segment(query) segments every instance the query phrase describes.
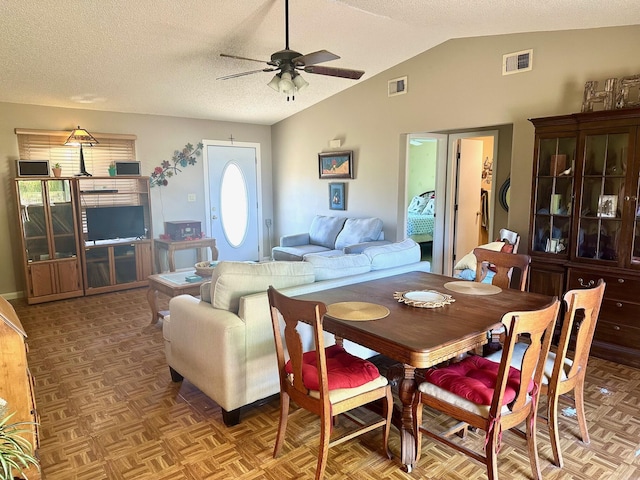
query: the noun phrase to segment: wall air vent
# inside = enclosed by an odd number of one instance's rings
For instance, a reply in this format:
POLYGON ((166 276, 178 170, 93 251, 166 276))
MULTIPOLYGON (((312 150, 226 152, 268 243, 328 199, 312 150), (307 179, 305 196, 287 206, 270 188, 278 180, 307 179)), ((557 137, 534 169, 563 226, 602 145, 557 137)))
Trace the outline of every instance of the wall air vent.
POLYGON ((532 70, 532 64, 533 50, 530 49, 503 55, 502 70, 502 75, 508 75, 532 70))
POLYGON ((407 92, 408 83, 407 82, 407 76, 394 79, 388 81, 388 97, 404 94, 407 92))

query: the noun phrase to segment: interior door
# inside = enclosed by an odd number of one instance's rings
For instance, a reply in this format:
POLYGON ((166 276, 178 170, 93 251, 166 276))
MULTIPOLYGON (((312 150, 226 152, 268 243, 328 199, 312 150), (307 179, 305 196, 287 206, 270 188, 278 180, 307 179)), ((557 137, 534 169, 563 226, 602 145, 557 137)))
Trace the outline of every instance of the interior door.
POLYGON ((259 217, 257 164, 259 153, 259 145, 235 142, 235 144, 205 142, 205 158, 207 194, 207 231, 209 236, 215 238, 220 260, 255 261, 260 260, 259 245, 259 217))
POLYGON ((454 262, 475 248, 478 244, 478 239, 481 222, 481 187, 483 163, 483 141, 467 139, 458 139, 456 148, 457 164, 455 213, 454 230, 454 262))

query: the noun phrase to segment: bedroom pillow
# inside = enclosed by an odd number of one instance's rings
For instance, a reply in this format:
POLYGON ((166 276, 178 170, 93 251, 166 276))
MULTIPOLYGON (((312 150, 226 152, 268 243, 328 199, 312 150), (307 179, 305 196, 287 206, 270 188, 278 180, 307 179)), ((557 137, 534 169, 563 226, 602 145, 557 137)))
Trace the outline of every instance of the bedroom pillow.
MULTIPOLYGON (((472 250, 455 264, 454 270, 459 270, 472 269, 475 273, 477 262, 476 258, 472 250)), ((500 242, 492 242, 484 245, 480 245, 475 248, 482 248, 494 251, 501 251, 505 244, 505 242, 500 242)))
POLYGON ((414 196, 408 208, 408 213, 412 213, 417 214, 422 213, 427 203, 427 199, 421 196, 414 196))

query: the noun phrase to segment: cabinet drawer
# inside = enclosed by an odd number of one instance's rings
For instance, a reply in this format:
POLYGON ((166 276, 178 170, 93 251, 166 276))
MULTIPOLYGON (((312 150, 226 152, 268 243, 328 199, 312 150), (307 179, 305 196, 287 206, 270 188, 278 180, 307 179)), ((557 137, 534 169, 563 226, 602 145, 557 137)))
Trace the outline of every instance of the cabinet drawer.
POLYGON ((637 349, 640 344, 640 328, 632 327, 618 323, 614 323, 607 321, 599 320, 597 324, 594 336, 594 340, 627 347, 637 349))
POLYGON ((604 279, 606 285, 604 297, 608 299, 616 299, 634 302, 640 301, 638 294, 640 291, 640 278, 618 275, 604 274, 597 272, 587 271, 570 268, 568 278, 568 289, 583 288, 588 285, 595 286, 600 278, 604 279))
POLYGON ((602 304, 599 319, 615 324, 624 325, 632 327, 640 328, 640 304, 605 298, 602 304))

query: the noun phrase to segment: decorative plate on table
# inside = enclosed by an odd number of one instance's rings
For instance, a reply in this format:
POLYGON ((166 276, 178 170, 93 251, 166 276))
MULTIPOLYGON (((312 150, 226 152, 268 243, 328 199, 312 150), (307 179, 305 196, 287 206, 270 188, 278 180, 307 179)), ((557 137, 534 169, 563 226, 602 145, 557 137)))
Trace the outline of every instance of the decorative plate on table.
POLYGON ((414 307, 425 308, 437 308, 455 302, 455 299, 450 295, 441 293, 434 290, 410 290, 412 291, 400 292, 394 292, 394 298, 401 302, 414 307))

